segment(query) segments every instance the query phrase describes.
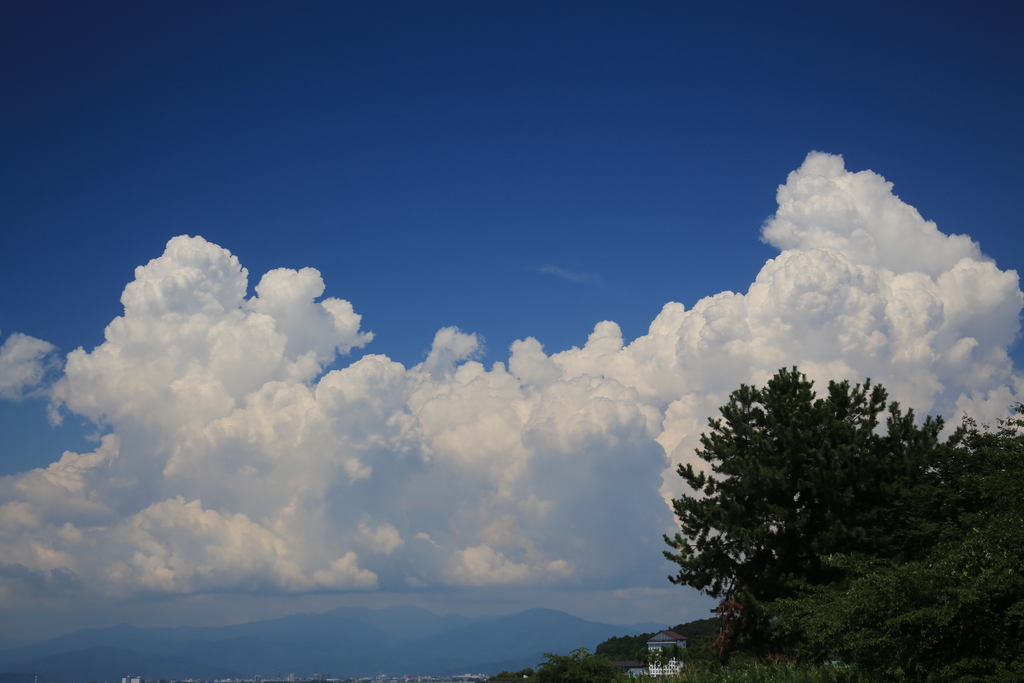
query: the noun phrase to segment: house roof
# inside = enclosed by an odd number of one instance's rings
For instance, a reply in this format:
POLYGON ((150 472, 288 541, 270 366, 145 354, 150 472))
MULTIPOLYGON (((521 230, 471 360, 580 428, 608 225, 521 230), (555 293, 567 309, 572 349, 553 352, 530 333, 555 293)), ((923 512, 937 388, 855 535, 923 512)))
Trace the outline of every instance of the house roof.
POLYGON ((684 642, 689 641, 687 637, 680 635, 673 631, 669 630, 663 630, 653 635, 647 642, 684 642))

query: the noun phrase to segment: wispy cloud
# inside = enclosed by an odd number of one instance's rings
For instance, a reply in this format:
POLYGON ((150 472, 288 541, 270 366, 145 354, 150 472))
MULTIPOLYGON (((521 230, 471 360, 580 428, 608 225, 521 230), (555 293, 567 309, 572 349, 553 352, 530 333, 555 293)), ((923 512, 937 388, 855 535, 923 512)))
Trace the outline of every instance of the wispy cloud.
POLYGON ((538 272, 549 274, 573 282, 581 283, 588 282, 593 282, 599 279, 595 275, 567 270, 553 265, 544 265, 535 267, 538 272))
POLYGON ((59 368, 59 364, 54 353, 57 348, 48 342, 15 332, 9 336, 0 347, 0 398, 11 400, 18 400, 30 394, 42 384, 47 374, 59 368))

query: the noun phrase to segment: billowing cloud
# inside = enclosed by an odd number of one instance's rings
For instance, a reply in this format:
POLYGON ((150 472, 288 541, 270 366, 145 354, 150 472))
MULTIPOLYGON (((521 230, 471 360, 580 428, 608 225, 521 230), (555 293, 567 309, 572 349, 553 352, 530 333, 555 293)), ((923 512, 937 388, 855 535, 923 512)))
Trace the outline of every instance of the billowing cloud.
MULTIPOLYGON (((848 172, 839 157, 813 152, 778 191, 779 210, 763 227, 762 238, 779 249, 744 293, 722 292, 687 306, 668 302, 644 335, 627 343, 615 322, 599 322, 583 345, 549 355, 532 337, 513 343, 507 362, 482 365, 479 338, 452 327, 439 330, 423 363, 409 367, 373 353, 324 374, 336 357, 371 341, 349 301, 323 297, 325 285, 315 269, 270 271, 247 299, 247 273, 231 253, 198 237, 176 237, 123 291, 124 314, 109 324, 103 345, 68 353, 63 375, 51 390, 52 414, 76 413, 97 423, 105 435, 92 453, 67 453, 48 467, 0 479, 0 581, 21 581, 39 591, 74 586, 96 594, 428 590, 433 586, 545 586, 629 590, 662 585, 661 534, 674 526, 665 498, 677 490, 673 464, 689 460, 706 421, 739 383, 762 383, 781 366, 798 365, 815 380, 872 378, 921 414, 999 416, 1024 390, 1006 350, 1018 335, 1022 297, 1016 272, 1002 271, 966 236, 946 236, 893 194, 891 185, 872 171, 848 172)), ((17 337, 12 368, 30 368, 50 351, 44 342, 17 337)), ((38 376, 20 369, 4 371, 15 396, 38 376)))

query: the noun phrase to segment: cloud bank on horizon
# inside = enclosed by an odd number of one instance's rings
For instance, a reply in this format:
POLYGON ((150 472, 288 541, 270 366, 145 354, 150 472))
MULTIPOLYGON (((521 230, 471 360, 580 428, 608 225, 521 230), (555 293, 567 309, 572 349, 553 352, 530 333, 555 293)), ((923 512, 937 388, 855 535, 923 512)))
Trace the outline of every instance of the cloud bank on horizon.
POLYGON ((198 237, 173 237, 162 255, 137 269, 121 298, 125 312, 108 325, 103 345, 69 352, 57 381, 46 384, 55 349, 44 341, 13 333, 0 348, 0 396, 13 400, 34 390, 48 392, 54 419, 70 412, 95 422, 103 436, 92 453, 66 452, 48 467, 0 478, 0 605, 41 595, 84 594, 115 597, 230 592, 396 591, 469 586, 556 586, 614 588, 664 584, 661 534, 675 527, 665 498, 679 491, 673 465, 691 460, 705 422, 740 383, 763 383, 780 367, 797 365, 814 380, 873 378, 906 407, 955 420, 965 413, 991 423, 1024 394, 1024 380, 1006 353, 1018 335, 1023 298, 1016 271, 1003 271, 966 235, 946 235, 892 193, 892 185, 872 171, 849 172, 839 156, 815 152, 778 188, 778 211, 762 227, 762 239, 781 251, 763 267, 746 293, 721 292, 692 306, 668 302, 643 336, 626 343, 616 322, 599 322, 583 346, 548 355, 536 338, 514 342, 507 360, 486 367, 476 360, 481 340, 454 328, 439 329, 424 362, 409 368, 378 354, 323 373, 336 357, 371 341, 351 303, 328 297, 318 271, 279 269, 265 274, 247 299, 248 272, 228 250, 198 237))

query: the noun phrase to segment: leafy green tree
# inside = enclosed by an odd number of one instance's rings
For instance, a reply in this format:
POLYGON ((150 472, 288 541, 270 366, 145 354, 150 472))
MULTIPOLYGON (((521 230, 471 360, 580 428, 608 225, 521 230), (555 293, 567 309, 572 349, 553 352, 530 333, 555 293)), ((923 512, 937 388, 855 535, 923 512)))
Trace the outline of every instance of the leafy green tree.
POLYGON ((1024 520, 1017 516, 999 516, 997 524, 970 532, 961 542, 940 544, 926 560, 901 563, 869 562, 842 555, 833 559, 853 570, 855 576, 847 585, 828 587, 815 594, 777 604, 780 629, 796 623, 803 636, 802 646, 809 658, 842 660, 890 681, 1024 681, 1024 535, 1024 520))
POLYGON ((809 380, 795 368, 780 370, 763 389, 742 385, 720 410, 722 418, 709 420, 710 433, 703 434, 697 455, 707 463, 710 471, 698 472, 688 463, 677 471, 694 493, 672 501, 682 530, 665 541, 673 549, 664 555, 680 566, 671 582, 689 585, 722 600, 719 609, 723 624, 717 645, 722 653, 737 645, 753 653, 767 654, 773 616, 767 605, 842 579, 842 568, 822 561, 821 557, 837 553, 863 553, 880 557, 898 557, 907 545, 922 544, 915 531, 902 531, 901 521, 918 511, 906 509, 915 500, 906 496, 923 478, 943 424, 931 418, 916 426, 912 410, 904 414, 895 402, 890 405, 884 433, 878 433, 879 416, 886 408, 887 393, 879 386, 830 382, 827 396, 817 397, 809 380))
POLYGON ((885 560, 847 554, 825 558, 825 562, 844 568, 849 579, 773 605, 779 616, 776 628, 804 633, 801 644, 803 656, 820 661, 837 658, 891 681, 1024 681, 1024 498, 1024 423, 1018 418, 1001 423, 996 431, 981 430, 970 420, 938 451, 916 496, 930 513, 927 527, 938 543, 918 557, 905 560, 885 560))
POLYGON ((538 683, 598 683, 623 682, 627 680, 627 674, 623 669, 605 657, 592 654, 585 648, 578 648, 568 655, 544 654, 547 660, 538 666, 534 678, 538 683))
POLYGON ((651 637, 652 633, 643 633, 638 635, 628 636, 614 636, 600 643, 595 649, 595 654, 606 657, 613 660, 636 660, 635 653, 641 648, 646 649, 646 641, 651 637))

